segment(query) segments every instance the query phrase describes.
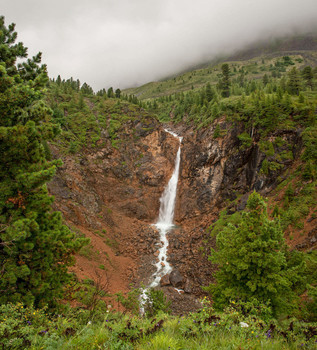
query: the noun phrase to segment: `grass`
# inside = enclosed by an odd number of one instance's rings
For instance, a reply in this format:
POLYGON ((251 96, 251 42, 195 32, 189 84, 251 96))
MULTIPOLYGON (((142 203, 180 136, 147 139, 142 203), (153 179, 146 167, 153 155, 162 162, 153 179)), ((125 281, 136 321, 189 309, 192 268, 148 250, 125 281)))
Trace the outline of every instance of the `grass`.
POLYGON ((51 314, 45 309, 36 310, 24 307, 20 304, 14 305, 1 306, 0 327, 0 342, 8 349, 85 349, 89 350, 98 349, 177 350, 198 349, 202 350, 219 349, 262 349, 273 350, 302 348, 307 349, 316 349, 316 339, 308 329, 317 325, 301 323, 293 320, 292 330, 285 329, 290 323, 290 319, 283 325, 274 325, 269 322, 249 317, 243 317, 234 312, 216 313, 210 308, 205 308, 199 313, 194 313, 187 316, 170 316, 163 313, 157 314, 155 318, 146 318, 105 311, 96 318, 86 310, 66 310, 58 316, 51 314), (247 322, 248 327, 244 328, 240 325, 241 321, 247 322))

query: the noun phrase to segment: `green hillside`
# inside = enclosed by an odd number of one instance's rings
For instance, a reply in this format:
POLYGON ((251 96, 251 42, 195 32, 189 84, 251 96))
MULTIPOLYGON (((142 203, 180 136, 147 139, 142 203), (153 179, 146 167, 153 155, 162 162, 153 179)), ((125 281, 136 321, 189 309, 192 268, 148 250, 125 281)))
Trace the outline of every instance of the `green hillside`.
POLYGON ((209 83, 213 85, 217 84, 221 70, 221 66, 224 62, 229 63, 232 68, 233 66, 232 75, 237 77, 242 67, 249 80, 262 78, 265 73, 274 71, 271 66, 284 56, 291 56, 297 68, 300 68, 309 65, 313 67, 317 66, 317 35, 311 34, 306 36, 300 36, 288 39, 276 39, 271 42, 257 43, 226 58, 218 59, 216 63, 206 63, 202 65, 202 68, 194 69, 162 81, 148 83, 139 87, 131 88, 123 90, 124 94, 134 95, 141 100, 151 99, 174 94, 178 92, 184 92, 190 90, 196 90, 209 83))

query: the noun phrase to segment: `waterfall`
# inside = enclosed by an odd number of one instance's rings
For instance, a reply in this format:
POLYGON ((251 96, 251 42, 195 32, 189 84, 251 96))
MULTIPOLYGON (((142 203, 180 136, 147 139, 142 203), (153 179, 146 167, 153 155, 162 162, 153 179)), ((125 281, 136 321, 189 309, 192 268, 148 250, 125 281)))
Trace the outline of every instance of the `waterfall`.
MULTIPOLYGON (((167 185, 164 190, 160 199, 160 203, 159 216, 157 223, 155 225, 159 232, 161 244, 161 246, 159 250, 158 261, 155 265, 156 267, 156 271, 152 277, 152 281, 148 287, 151 288, 158 286, 162 277, 172 271, 172 267, 167 260, 167 251, 168 245, 167 234, 173 227, 174 212, 176 199, 177 186, 179 175, 180 158, 181 152, 181 147, 182 137, 180 137, 176 134, 166 129, 163 129, 167 132, 179 139, 179 146, 176 157, 174 171, 167 185)), ((141 297, 141 304, 144 304, 147 298, 146 295, 146 290, 143 290, 141 297)), ((141 309, 141 313, 145 313, 142 307, 141 309)))
POLYGON ((156 271, 153 276, 153 280, 149 287, 155 287, 159 284, 161 277, 171 272, 172 268, 167 260, 167 249, 168 245, 167 234, 173 226, 174 212, 176 199, 177 187, 179 172, 180 161, 181 147, 182 138, 170 131, 165 129, 165 131, 169 133, 178 138, 180 142, 176 157, 174 171, 167 185, 164 190, 160 199, 160 205, 158 222, 155 225, 159 232, 162 245, 159 250, 158 262, 156 264, 156 271))

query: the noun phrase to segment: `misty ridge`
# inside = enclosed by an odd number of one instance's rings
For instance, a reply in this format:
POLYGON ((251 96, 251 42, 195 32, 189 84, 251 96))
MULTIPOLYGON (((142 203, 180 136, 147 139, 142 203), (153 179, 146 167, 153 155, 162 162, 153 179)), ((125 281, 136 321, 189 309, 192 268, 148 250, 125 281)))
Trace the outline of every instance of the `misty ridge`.
MULTIPOLYGON (((317 25, 314 23, 306 23, 305 28, 300 29, 294 28, 285 35, 282 30, 271 33, 262 33, 256 38, 242 37, 233 41, 224 42, 220 45, 207 45, 198 49, 193 56, 193 52, 190 51, 180 58, 175 58, 172 53, 167 53, 167 55, 163 60, 164 64, 157 64, 148 62, 140 68, 137 66, 128 72, 124 78, 120 78, 120 73, 115 77, 120 79, 115 87, 122 89, 134 88, 155 81, 164 81, 193 70, 205 68, 224 61, 235 61, 251 59, 257 56, 276 53, 287 53, 296 51, 317 50, 317 25), (138 78, 133 78, 134 74, 138 78)), ((106 83, 102 88, 107 88, 111 87, 106 83)), ((182 50, 176 44, 176 49, 182 50)), ((126 67, 121 67, 123 71, 126 67)), ((96 84, 92 84, 93 89, 96 84)))
POLYGON ((84 1, 70 1, 64 2, 60 0, 51 3, 29 0, 22 3, 17 0, 3 0, 2 5, 3 13, 9 22, 17 23, 20 38, 29 48, 30 56, 40 50, 43 54, 43 61, 47 64, 50 77, 74 77, 86 82, 96 91, 102 88, 117 87, 121 89, 138 86, 148 82, 160 80, 230 55, 243 48, 263 41, 316 31, 317 8, 315 0, 304 0, 300 3, 294 0, 263 1, 251 2, 247 0, 233 1, 216 1, 197 0, 194 4, 189 0, 177 1, 163 0, 159 2, 140 0, 132 2, 125 0, 118 2, 112 0, 102 1, 95 0, 89 3, 84 1))
POLYGON ((268 38, 260 38, 249 44, 242 44, 237 48, 233 48, 233 46, 216 54, 211 56, 207 56, 200 61, 172 74, 159 79, 159 81, 162 81, 173 78, 176 76, 193 70, 205 68, 210 65, 213 65, 225 61, 236 61, 252 59, 254 57, 268 54, 272 55, 280 53, 287 53, 296 51, 317 50, 317 26, 312 25, 307 31, 297 31, 289 35, 280 36, 277 34, 268 38))

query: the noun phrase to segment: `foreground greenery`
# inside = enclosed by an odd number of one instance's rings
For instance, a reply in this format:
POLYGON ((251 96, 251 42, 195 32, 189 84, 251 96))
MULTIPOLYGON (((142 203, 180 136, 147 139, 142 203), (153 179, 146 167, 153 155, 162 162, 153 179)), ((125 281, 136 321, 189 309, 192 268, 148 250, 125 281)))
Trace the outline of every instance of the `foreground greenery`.
POLYGON ((217 313, 210 306, 208 300, 204 298, 201 311, 185 316, 171 316, 160 312, 153 318, 148 318, 120 313, 107 312, 94 314, 82 309, 66 309, 58 314, 52 314, 43 309, 26 308, 21 304, 9 304, 0 306, 0 345, 6 349, 136 349, 155 349, 159 350, 170 349, 271 349, 316 349, 317 335, 316 324, 300 322, 295 319, 287 319, 278 322, 267 317, 265 306, 261 304, 260 308, 250 309, 245 305, 232 302, 225 312, 217 313), (262 316, 257 316, 260 309, 262 316))

